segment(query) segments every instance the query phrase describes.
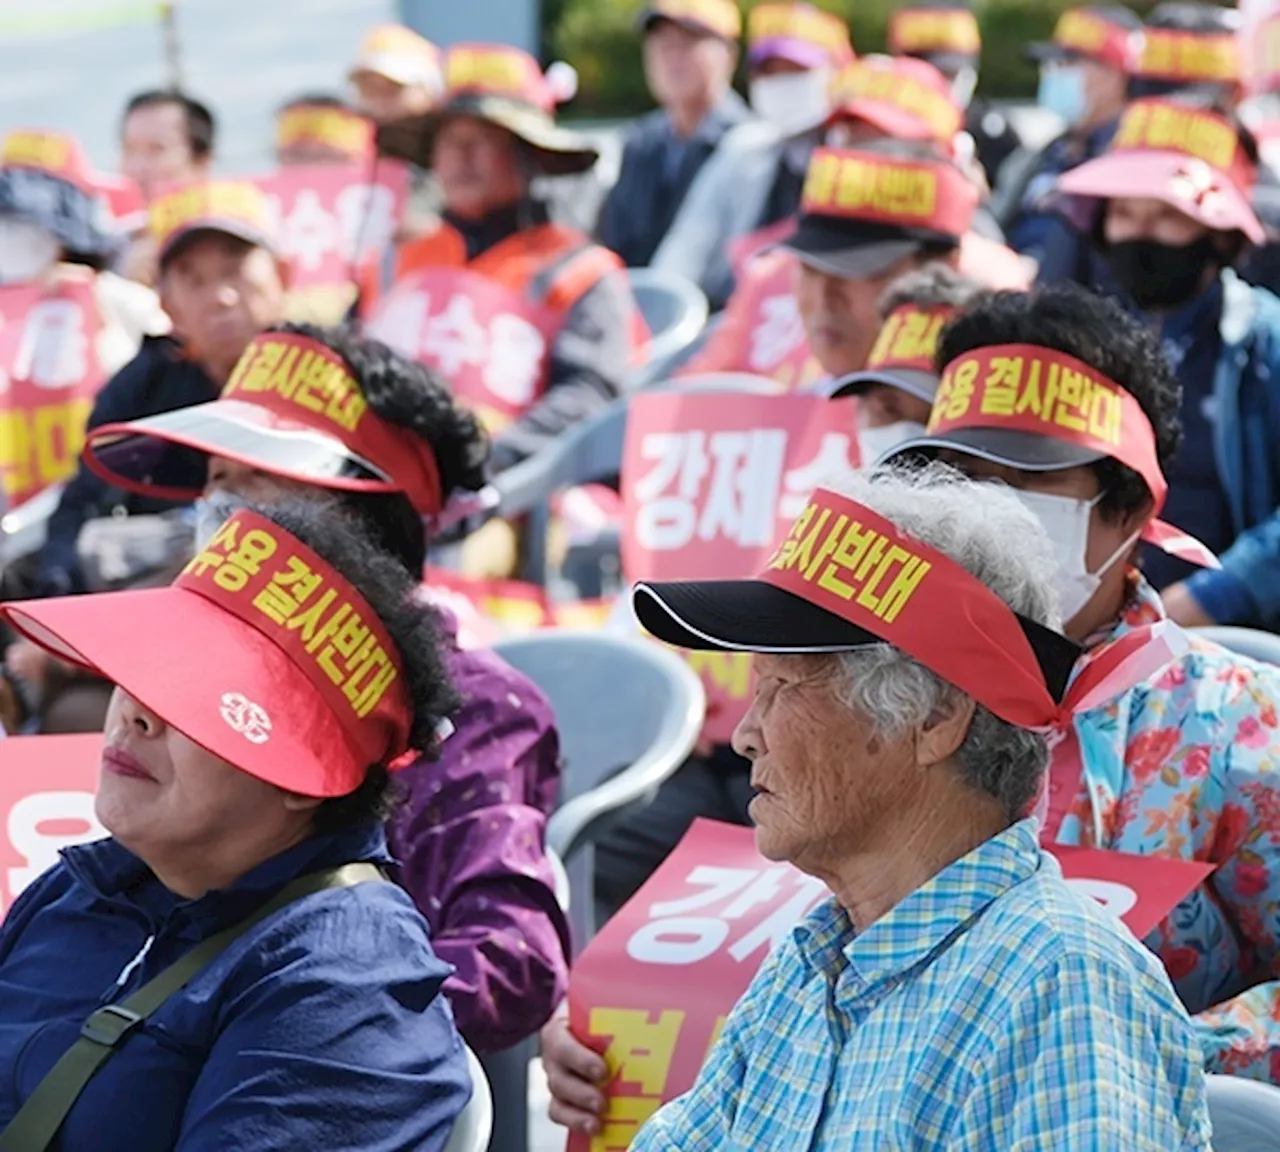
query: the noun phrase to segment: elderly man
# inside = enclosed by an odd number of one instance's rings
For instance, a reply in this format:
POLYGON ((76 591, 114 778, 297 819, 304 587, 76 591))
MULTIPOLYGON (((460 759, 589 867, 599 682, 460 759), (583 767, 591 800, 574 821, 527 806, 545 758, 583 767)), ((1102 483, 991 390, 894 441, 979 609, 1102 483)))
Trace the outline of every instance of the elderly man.
POLYGON ((618 179, 603 205, 597 227, 597 238, 631 267, 648 265, 675 218, 697 174, 718 147, 728 130, 748 119, 750 111, 731 86, 737 59, 737 42, 741 32, 741 15, 734 0, 651 0, 640 14, 645 74, 649 89, 660 108, 632 125, 626 138, 618 179))
POLYGON ((618 258, 575 229, 550 222, 546 205, 530 190, 534 174, 579 174, 593 167, 598 154, 585 140, 555 124, 552 111, 567 91, 522 50, 498 45, 461 45, 449 50, 445 64, 447 90, 441 105, 430 114, 383 128, 378 139, 384 151, 432 169, 444 199, 443 221, 432 232, 400 249, 396 285, 373 312, 369 330, 394 348, 441 370, 459 396, 475 407, 494 436, 493 468, 498 471, 528 456, 582 418, 605 406, 622 391, 635 359, 642 326, 618 258))
POLYGON ((757 580, 638 585, 633 596, 640 621, 661 640, 691 648, 754 652, 757 680, 753 704, 734 734, 735 747, 753 763, 751 813, 761 854, 821 878, 833 892, 771 955, 731 1014, 692 1091, 658 1111, 632 1143, 633 1152, 801 1146, 817 1152, 855 1147, 1117 1149, 1138 1152, 1210 1147, 1200 1050, 1188 1020, 1159 964, 1113 919, 1069 889, 1056 863, 1039 849, 1036 822, 1023 818, 1049 760, 1043 729, 1069 717, 1073 694, 1060 701, 1078 650, 1059 635, 1049 541, 1012 494, 967 483, 943 467, 913 475, 889 471, 851 476, 817 492, 757 580))

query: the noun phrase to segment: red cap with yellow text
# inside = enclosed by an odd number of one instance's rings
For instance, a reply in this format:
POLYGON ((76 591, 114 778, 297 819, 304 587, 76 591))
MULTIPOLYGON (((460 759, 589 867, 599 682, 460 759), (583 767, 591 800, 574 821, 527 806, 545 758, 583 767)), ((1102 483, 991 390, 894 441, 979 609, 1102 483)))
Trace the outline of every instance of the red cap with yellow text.
POLYGON ((1150 98, 1132 102, 1123 113, 1111 145, 1104 154, 1065 173, 1056 181, 1055 204, 1078 227, 1089 228, 1100 201, 1118 197, 1148 197, 1162 201, 1214 231, 1239 231, 1256 244, 1266 239, 1264 229, 1249 201, 1256 178, 1256 166, 1245 151, 1236 127, 1213 112, 1169 100, 1150 98))
POLYGON ((1141 37, 1134 41, 1127 71, 1134 81, 1186 86, 1209 85, 1235 86, 1241 82, 1242 62, 1238 34, 1233 31, 1196 31, 1146 26, 1141 37))
POLYGON ((1119 4, 1099 4, 1069 9, 1060 16, 1055 26, 1051 41, 1028 45, 1027 56, 1038 61, 1088 59, 1122 72, 1126 71, 1142 43, 1142 22, 1132 11, 1119 4))
POLYGON ((865 368, 836 381, 831 392, 833 398, 864 393, 874 386, 894 387, 932 405, 940 381, 935 366, 935 358, 942 331, 959 310, 951 306, 925 307, 908 303, 895 308, 886 319, 868 356, 865 368))
POLYGON ((224 457, 272 474, 339 491, 403 493, 423 517, 439 513, 444 503, 438 465, 426 441, 411 430, 389 423, 371 410, 349 366, 336 352, 307 336, 267 331, 254 339, 238 362, 218 400, 124 423, 105 424, 89 432, 83 457, 89 468, 113 486, 163 499, 193 500, 206 488, 208 457, 224 457))
POLYGON ((362 42, 355 62, 349 72, 349 79, 356 80, 363 74, 377 75, 403 86, 423 86, 438 94, 441 84, 440 52, 436 46, 409 28, 399 24, 388 23, 377 25, 370 29, 362 42))
POLYGON ((650 0, 640 13, 638 24, 642 31, 646 31, 659 21, 669 21, 693 31, 713 35, 727 41, 736 42, 742 34, 742 19, 741 12, 734 0, 650 0))
POLYGON ((312 797, 337 797, 357 790, 371 765, 390 766, 408 750, 412 713, 398 650, 363 596, 322 558, 267 517, 243 509, 230 517, 169 587, 12 603, 0 609, 10 626, 53 655, 114 683, 199 746, 250 775, 282 789, 312 797))
POLYGON ((260 187, 250 181, 211 179, 192 183, 167 192, 156 199, 151 205, 148 226, 157 248, 159 262, 163 264, 185 240, 199 232, 212 232, 228 235, 276 253, 279 249, 275 223, 268 199, 260 187))
POLYGON ((784 60, 803 68, 840 67, 855 58, 848 27, 841 19, 808 3, 764 3, 752 8, 747 19, 748 63, 754 68, 770 60, 784 60))
POLYGON ((799 222, 795 232, 782 246, 811 268, 850 279, 874 277, 927 246, 954 247, 969 228, 979 199, 976 187, 955 165, 943 160, 904 159, 878 152, 819 148, 811 159, 802 196, 799 222))
POLYGON ((1167 552, 1203 566, 1217 566, 1217 560, 1203 544, 1157 519, 1169 488, 1160 466, 1154 428, 1133 395, 1092 367, 1059 350, 1030 344, 989 346, 967 352, 946 365, 934 401, 926 436, 900 443, 886 459, 941 450, 955 451, 1024 471, 1051 472, 1089 465, 1108 457, 1137 473, 1147 486, 1152 502, 1150 520, 1141 537, 1167 552))
POLYGON ((365 160, 372 156, 375 128, 370 120, 351 109, 328 104, 295 104, 281 111, 276 122, 276 147, 278 151, 309 145, 323 147, 356 161, 365 160))
POLYGON ((867 56, 854 62, 840 72, 833 82, 831 92, 833 112, 828 122, 829 142, 838 143, 840 122, 857 119, 871 125, 889 137, 914 141, 937 142, 950 151, 963 124, 963 113, 945 76, 926 60, 907 57, 867 56))
POLYGON ((976 16, 970 9, 958 6, 952 7, 903 7, 894 12, 889 21, 887 36, 889 51, 894 55, 904 55, 928 58, 943 64, 954 65, 976 61, 981 52, 981 34, 976 16))

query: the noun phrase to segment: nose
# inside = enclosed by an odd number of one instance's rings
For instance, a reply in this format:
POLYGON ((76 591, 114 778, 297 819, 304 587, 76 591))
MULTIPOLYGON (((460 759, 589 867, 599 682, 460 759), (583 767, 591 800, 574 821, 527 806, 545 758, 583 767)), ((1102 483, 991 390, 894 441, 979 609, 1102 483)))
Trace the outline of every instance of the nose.
POLYGON ((731 736, 731 744, 735 752, 740 756, 750 761, 754 761, 760 754, 762 750, 762 741, 760 731, 754 720, 754 707, 740 720, 731 736))
POLYGON ((119 714, 125 726, 135 734, 147 738, 156 738, 163 732, 165 725, 159 717, 122 689, 116 688, 120 695, 119 714))
POLYGON ((213 298, 216 304, 224 308, 233 308, 240 302, 240 292, 232 282, 224 281, 216 286, 213 298))
POLYGON ((209 459, 205 491, 206 495, 216 492, 236 492, 241 483, 252 474, 252 469, 247 465, 222 457, 214 456, 209 459))

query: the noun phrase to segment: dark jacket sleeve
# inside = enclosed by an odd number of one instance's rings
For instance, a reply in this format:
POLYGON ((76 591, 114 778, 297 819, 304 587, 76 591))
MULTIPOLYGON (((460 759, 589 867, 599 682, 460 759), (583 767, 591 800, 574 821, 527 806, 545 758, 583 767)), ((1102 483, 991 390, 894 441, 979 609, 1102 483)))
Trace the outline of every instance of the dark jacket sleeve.
POLYGON ((633 363, 631 330, 634 302, 624 275, 613 273, 604 276, 572 306, 550 352, 548 391, 522 417, 500 433, 494 444, 492 467, 498 472, 541 449, 570 427, 604 408, 624 391, 633 363))
MULTIPOLYGON (((169 338, 147 338, 136 356, 109 380, 99 392, 86 425, 86 431, 110 423, 131 420, 216 398, 217 388, 198 366, 182 358, 177 343, 169 338)), ((65 594, 79 589, 77 542, 82 527, 89 519, 106 514, 122 501, 134 512, 158 511, 173 505, 163 501, 129 500, 87 468, 82 459, 49 520, 45 543, 40 554, 39 577, 42 592, 47 595, 65 594)))
POLYGON ((643 206, 648 213, 654 211, 658 175, 656 147, 659 124, 655 117, 662 114, 656 113, 642 118, 631 126, 624 142, 617 180, 604 199, 596 225, 595 237, 599 243, 617 254, 628 264, 637 253, 636 223, 634 218, 640 201, 647 201, 643 206))

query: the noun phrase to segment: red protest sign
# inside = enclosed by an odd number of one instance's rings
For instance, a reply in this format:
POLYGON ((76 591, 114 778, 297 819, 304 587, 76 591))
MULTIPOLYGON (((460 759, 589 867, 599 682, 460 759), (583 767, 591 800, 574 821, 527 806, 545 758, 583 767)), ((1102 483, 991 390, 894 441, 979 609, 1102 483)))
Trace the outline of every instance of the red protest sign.
MULTIPOLYGON (((858 466, 856 400, 828 400, 819 396, 709 393, 655 394, 634 397, 629 413, 623 461, 623 571, 628 581, 744 578, 758 573, 816 485, 833 474, 858 466)), ((749 654, 701 652, 684 654, 707 688, 708 706, 704 735, 715 742, 726 743, 745 709, 751 682, 749 654)))
POLYGON ((548 352, 560 322, 555 314, 487 276, 460 267, 429 268, 401 280, 376 304, 365 331, 409 357, 436 368, 449 381, 455 395, 472 406, 491 432, 519 417, 545 389, 548 352))
POLYGON ((48 486, 66 479, 75 471, 93 398, 106 375, 96 350, 102 325, 95 298, 93 273, 76 271, 60 275, 54 282, 0 286, 0 475, 11 506, 18 505, 48 486))
POLYGON ((798 221, 793 217, 788 217, 773 224, 733 238, 726 244, 726 248, 735 280, 742 279, 752 259, 764 253, 770 248, 789 238, 795 231, 798 221))
POLYGON ((0 839, 0 916, 32 881, 57 862, 59 849, 108 835, 94 816, 94 799, 97 787, 103 738, 99 733, 86 735, 18 736, 0 741, 0 811, 4 832, 0 839))
POLYGON ((380 161, 373 174, 365 164, 287 167, 258 180, 276 217, 276 230, 291 270, 288 307, 291 319, 332 325, 342 320, 356 298, 358 270, 367 262, 379 260, 392 242, 403 217, 408 195, 408 167, 393 161, 380 161))
POLYGON ((777 250, 758 254, 744 265, 738 283, 725 309, 720 327, 713 333, 703 350, 678 373, 685 376, 715 372, 743 372, 775 379, 786 390, 796 390, 827 375, 810 353, 794 293, 796 259, 785 251, 777 250))
MULTIPOLYGON (((601 1132, 593 1139, 571 1134, 567 1152, 624 1152, 638 1129, 659 1106, 690 1089, 733 1004, 743 995, 765 956, 829 892, 818 881, 785 864, 770 863, 756 852, 753 830, 699 819, 631 901, 592 940, 571 971, 569 1014, 571 1031, 603 1055, 609 1067, 608 1102, 601 1132)), ((1048 846, 1074 890, 1097 900, 1142 938, 1213 870, 1214 865, 1062 846, 1048 846)))
POLYGON ((732 1005, 743 994, 767 953, 827 891, 819 882, 786 865, 770 864, 756 853, 752 830, 699 819, 638 893, 593 939, 573 968, 569 993, 570 1026, 575 1034, 603 1053, 610 1069, 609 1102, 602 1129, 594 1139, 571 1134, 567 1152, 621 1152, 628 1147, 638 1128, 662 1103, 690 1088, 732 1005))

